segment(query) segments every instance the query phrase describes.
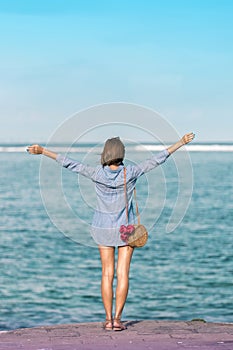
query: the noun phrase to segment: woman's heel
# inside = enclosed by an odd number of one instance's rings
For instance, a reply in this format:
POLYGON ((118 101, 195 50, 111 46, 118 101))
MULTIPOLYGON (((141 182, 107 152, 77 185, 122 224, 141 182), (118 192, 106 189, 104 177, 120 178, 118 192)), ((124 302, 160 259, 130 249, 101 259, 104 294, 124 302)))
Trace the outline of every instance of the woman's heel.
POLYGON ((106 319, 103 325, 103 329, 108 331, 113 330, 113 324, 112 319, 106 319))
POLYGON ((114 318, 113 323, 113 330, 116 331, 122 331, 127 329, 127 327, 122 323, 120 318, 114 318))

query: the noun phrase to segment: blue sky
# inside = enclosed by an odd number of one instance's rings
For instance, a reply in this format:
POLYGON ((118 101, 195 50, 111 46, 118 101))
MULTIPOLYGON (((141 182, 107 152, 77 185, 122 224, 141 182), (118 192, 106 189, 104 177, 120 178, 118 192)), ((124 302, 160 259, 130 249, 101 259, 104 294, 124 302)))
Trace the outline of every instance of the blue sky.
POLYGON ((233 2, 225 0, 166 0, 162 1, 138 0, 112 1, 96 0, 43 0, 37 1, 27 0, 0 0, 0 40, 1 44, 0 67, 0 115, 1 121, 0 142, 44 142, 63 121, 78 111, 97 104, 112 102, 129 102, 145 106, 156 110, 175 126, 179 134, 189 131, 195 131, 198 141, 233 141, 233 71, 232 67, 233 57, 233 2))

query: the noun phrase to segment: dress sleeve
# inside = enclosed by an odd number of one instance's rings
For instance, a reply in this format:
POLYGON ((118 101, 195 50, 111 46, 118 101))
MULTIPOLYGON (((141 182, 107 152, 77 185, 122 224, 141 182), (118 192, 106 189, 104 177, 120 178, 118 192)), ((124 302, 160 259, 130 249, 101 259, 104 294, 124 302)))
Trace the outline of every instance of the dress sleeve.
POLYGON ((96 174, 95 168, 88 165, 86 165, 80 162, 67 157, 63 156, 60 154, 58 154, 56 159, 57 163, 73 172, 78 173, 84 176, 93 180, 95 179, 95 172, 96 174))
POLYGON ((166 161, 170 154, 167 149, 164 150, 156 154, 149 159, 145 160, 145 161, 140 163, 137 165, 133 165, 129 166, 133 177, 137 178, 146 173, 150 171, 160 165, 166 161))

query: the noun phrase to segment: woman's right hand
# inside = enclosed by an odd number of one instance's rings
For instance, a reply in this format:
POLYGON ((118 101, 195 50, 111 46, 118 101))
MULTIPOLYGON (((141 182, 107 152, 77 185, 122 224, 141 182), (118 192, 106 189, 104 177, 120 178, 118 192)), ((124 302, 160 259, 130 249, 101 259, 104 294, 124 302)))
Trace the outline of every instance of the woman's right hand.
POLYGON ((42 154, 43 152, 43 147, 37 144, 33 145, 27 147, 27 152, 29 152, 31 154, 42 154))

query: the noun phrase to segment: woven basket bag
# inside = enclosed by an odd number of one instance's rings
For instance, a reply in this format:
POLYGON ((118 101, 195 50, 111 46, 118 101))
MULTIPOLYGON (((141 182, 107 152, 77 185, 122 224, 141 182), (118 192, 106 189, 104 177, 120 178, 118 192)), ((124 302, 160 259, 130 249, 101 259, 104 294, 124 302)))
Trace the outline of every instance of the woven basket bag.
MULTIPOLYGON (((135 229, 134 230, 129 236, 127 242, 129 246, 136 248, 142 247, 147 243, 148 237, 148 233, 146 228, 144 225, 140 224, 140 216, 138 208, 138 206, 136 198, 136 189, 134 189, 134 194, 136 206, 136 212, 138 223, 133 225, 135 229)), ((126 207, 126 211, 127 223, 128 221, 128 201, 127 197, 126 178, 126 169, 124 166, 124 187, 125 197, 126 207)))

